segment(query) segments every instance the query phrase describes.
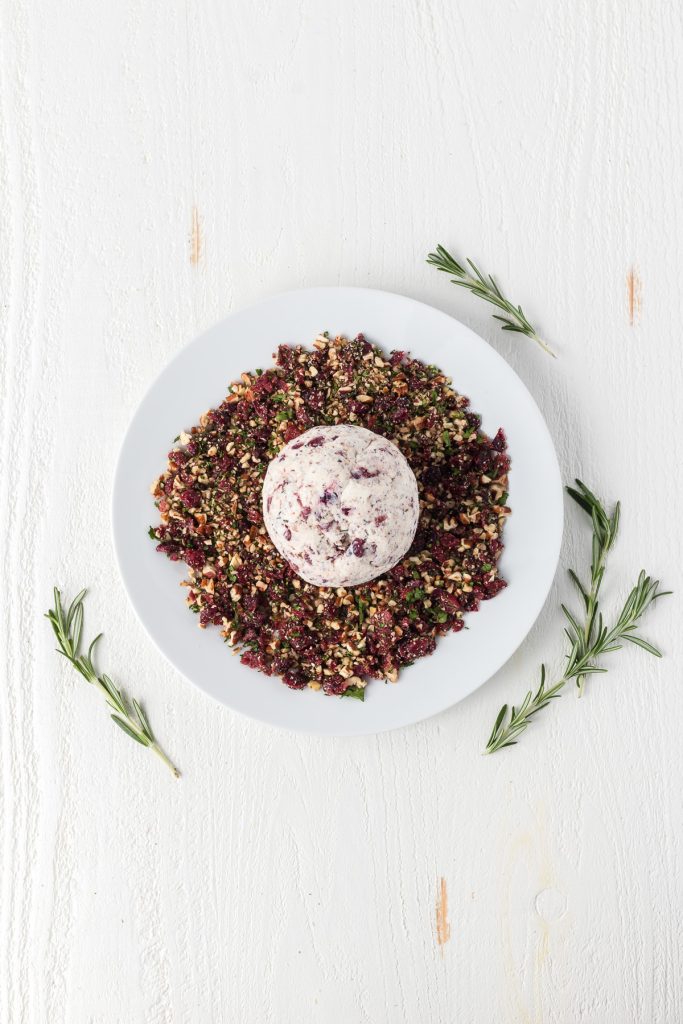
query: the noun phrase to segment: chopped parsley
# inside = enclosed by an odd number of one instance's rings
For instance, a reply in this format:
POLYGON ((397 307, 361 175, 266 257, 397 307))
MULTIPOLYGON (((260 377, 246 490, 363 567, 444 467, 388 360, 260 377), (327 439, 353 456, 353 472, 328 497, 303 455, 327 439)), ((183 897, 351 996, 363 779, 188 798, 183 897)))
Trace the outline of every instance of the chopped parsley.
POLYGON ((365 689, 364 687, 356 686, 350 686, 340 695, 343 697, 348 697, 362 701, 364 701, 365 689))

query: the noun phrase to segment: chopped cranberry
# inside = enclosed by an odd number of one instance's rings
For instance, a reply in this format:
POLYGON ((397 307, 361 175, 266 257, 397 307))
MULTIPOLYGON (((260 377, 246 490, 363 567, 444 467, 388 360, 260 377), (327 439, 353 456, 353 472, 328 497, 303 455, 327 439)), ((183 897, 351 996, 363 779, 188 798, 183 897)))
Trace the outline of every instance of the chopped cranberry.
POLYGON ((502 452, 506 449, 507 443, 504 431, 501 427, 497 432, 491 443, 491 446, 495 451, 502 452))
POLYGON ((265 667, 262 655, 252 651, 246 651, 240 656, 241 663, 247 666, 258 670, 263 671, 265 667))
POLYGON ((495 578, 489 582, 485 583, 483 597, 486 600, 491 599, 507 587, 507 581, 500 578, 495 578))
POLYGON ((201 496, 200 492, 194 489, 185 489, 180 496, 182 501, 187 508, 198 508, 201 502, 201 496))
POLYGON ((341 695, 347 687, 346 681, 341 675, 335 674, 324 678, 323 685, 323 691, 329 695, 341 695))
POLYGON ((365 549, 365 540, 359 538, 355 538, 351 546, 353 554, 357 557, 362 557, 364 553, 365 549))
POLYGON ((202 551, 189 549, 184 551, 183 558, 186 563, 193 568, 197 569, 201 569, 205 563, 206 560, 205 555, 202 551))
POLYGON ((460 600, 456 594, 443 591, 438 596, 439 605, 448 613, 453 614, 461 610, 462 606, 460 600))
POLYGON ((283 436, 285 443, 288 443, 297 437, 301 432, 297 426, 293 422, 288 422, 285 429, 283 436))
POLYGON ((397 653, 403 662, 412 661, 432 653, 436 645, 436 639, 432 636, 418 636, 410 639, 400 644, 397 649, 397 653))

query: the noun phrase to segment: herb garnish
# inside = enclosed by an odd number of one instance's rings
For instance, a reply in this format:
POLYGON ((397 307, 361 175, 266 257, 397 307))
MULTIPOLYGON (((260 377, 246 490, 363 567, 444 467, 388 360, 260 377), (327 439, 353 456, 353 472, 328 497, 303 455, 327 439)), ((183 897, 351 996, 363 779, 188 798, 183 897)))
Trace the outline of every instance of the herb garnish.
POLYGON ((131 710, 127 699, 106 674, 98 675, 92 663, 92 656, 96 645, 103 634, 98 634, 89 646, 87 654, 80 654, 80 645, 83 621, 83 600, 86 593, 85 588, 76 596, 67 610, 63 609, 60 591, 54 587, 54 607, 45 614, 51 624, 59 645, 58 653, 62 654, 85 679, 99 690, 115 713, 111 715, 112 720, 132 739, 153 751, 165 763, 175 776, 179 777, 180 773, 167 756, 157 742, 146 715, 138 702, 133 697, 131 710))
POLYGON ((651 643, 635 632, 645 611, 655 600, 670 593, 659 589, 659 583, 641 571, 614 625, 609 629, 605 624, 599 606, 599 594, 604 575, 606 559, 616 539, 620 515, 620 504, 616 504, 611 516, 607 514, 601 502, 580 480, 576 480, 577 488, 567 487, 567 492, 591 519, 593 532, 590 584, 587 589, 573 570, 568 573, 581 596, 585 617, 583 623, 563 604, 562 609, 568 622, 565 633, 571 644, 564 673, 560 680, 547 689, 545 665, 541 665, 541 681, 536 693, 528 692, 519 708, 504 705, 499 712, 486 747, 486 753, 491 753, 516 743, 518 737, 526 728, 531 718, 557 696, 568 681, 574 680, 581 696, 587 676, 608 671, 595 663, 601 656, 621 649, 623 642, 631 642, 658 658, 662 653, 651 643))
POLYGON ((449 274, 453 283, 465 288, 475 295, 492 304, 503 311, 505 315, 492 314, 494 318, 502 323, 502 330, 523 334, 535 341, 542 349, 555 358, 555 354, 536 332, 519 305, 515 306, 502 293, 493 276, 485 277, 471 259, 466 260, 471 273, 455 260, 443 246, 437 244, 436 251, 428 255, 427 262, 441 271, 449 274))
POLYGON ((360 686, 350 686, 340 695, 343 697, 353 698, 364 702, 365 688, 360 686))

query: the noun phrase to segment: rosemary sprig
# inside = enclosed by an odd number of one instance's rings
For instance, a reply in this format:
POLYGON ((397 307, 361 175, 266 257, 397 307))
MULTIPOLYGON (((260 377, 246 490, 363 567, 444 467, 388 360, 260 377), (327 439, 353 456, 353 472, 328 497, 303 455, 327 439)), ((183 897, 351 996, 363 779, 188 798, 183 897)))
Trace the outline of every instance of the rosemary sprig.
POLYGON ((539 335, 524 313, 521 306, 516 306, 504 296, 492 275, 484 276, 471 259, 466 260, 469 270, 462 266, 440 243, 434 252, 428 254, 427 262, 441 271, 450 275, 453 283, 464 288, 500 309, 505 315, 493 314, 494 318, 502 323, 502 330, 523 334, 535 341, 542 349, 556 359, 556 355, 539 335))
POLYGON ((58 653, 62 654, 85 679, 100 691, 114 712, 111 716, 112 720, 132 739, 153 751, 178 778, 180 773, 157 742, 146 715, 139 703, 133 698, 130 707, 127 699, 107 675, 97 673, 92 663, 93 652, 103 634, 98 634, 90 645, 86 654, 79 653, 83 621, 83 600, 86 593, 85 588, 76 596, 67 610, 63 609, 60 591, 54 587, 54 607, 46 613, 59 644, 58 653))
POLYGON ((562 609, 569 625, 564 630, 571 645, 563 677, 547 689, 545 666, 541 666, 541 682, 535 693, 529 690, 519 708, 505 705, 500 710, 487 743, 486 754, 515 744, 533 716, 557 697, 567 682, 574 680, 582 696, 587 676, 607 672, 597 662, 603 655, 620 650, 624 641, 639 646, 656 657, 661 657, 660 651, 636 632, 642 616, 655 600, 671 592, 659 591, 659 583, 641 571, 614 625, 608 629, 599 606, 599 594, 605 571, 606 558, 616 539, 620 516, 620 504, 616 504, 611 516, 607 514, 601 502, 580 480, 576 480, 576 488, 567 487, 567 492, 591 519, 593 533, 590 584, 586 588, 572 569, 568 573, 582 600, 584 615, 583 623, 563 604, 562 609))

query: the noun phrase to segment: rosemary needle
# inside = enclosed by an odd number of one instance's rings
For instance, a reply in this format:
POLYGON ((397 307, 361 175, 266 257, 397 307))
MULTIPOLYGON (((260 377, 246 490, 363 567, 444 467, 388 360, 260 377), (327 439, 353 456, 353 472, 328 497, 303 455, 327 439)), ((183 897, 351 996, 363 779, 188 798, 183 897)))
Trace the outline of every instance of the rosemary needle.
POLYGON ((176 778, 181 774, 157 742, 147 717, 139 703, 133 698, 130 703, 107 675, 97 673, 92 662, 93 652, 102 634, 98 634, 90 645, 86 654, 79 653, 83 621, 83 600, 87 590, 82 590, 74 599, 68 609, 63 608, 60 590, 54 587, 54 607, 46 613, 59 644, 58 653, 62 654, 85 679, 100 691, 113 711, 111 718, 130 738, 153 751, 173 773, 176 778))
POLYGON ((484 276, 471 259, 466 260, 469 270, 460 264, 440 243, 434 252, 428 254, 427 262, 442 272, 449 274, 453 283, 468 290, 473 294, 490 303, 502 311, 504 315, 493 314, 494 318, 502 323, 502 330, 523 334, 533 340, 546 352, 556 359, 556 355, 539 335, 524 313, 521 306, 516 306, 505 297, 492 275, 484 276))
POLYGON ((620 516, 620 504, 616 504, 610 517, 601 502, 580 480, 576 480, 576 488, 568 487, 567 492, 592 521, 592 551, 589 586, 585 586, 573 570, 569 569, 569 575, 579 593, 583 607, 583 623, 565 604, 561 606, 568 624, 564 631, 571 645, 563 676, 547 689, 545 665, 541 666, 540 685, 535 692, 529 691, 519 707, 505 705, 500 709, 486 746, 487 754, 515 744, 533 716, 549 704, 569 681, 575 681, 581 696, 588 676, 607 672, 597 662, 601 656, 620 650, 625 641, 639 646, 656 657, 661 657, 660 651, 636 632, 643 614, 654 601, 670 592, 659 590, 659 583, 641 571, 613 626, 606 627, 599 603, 599 594, 605 571, 606 559, 616 539, 620 516))

